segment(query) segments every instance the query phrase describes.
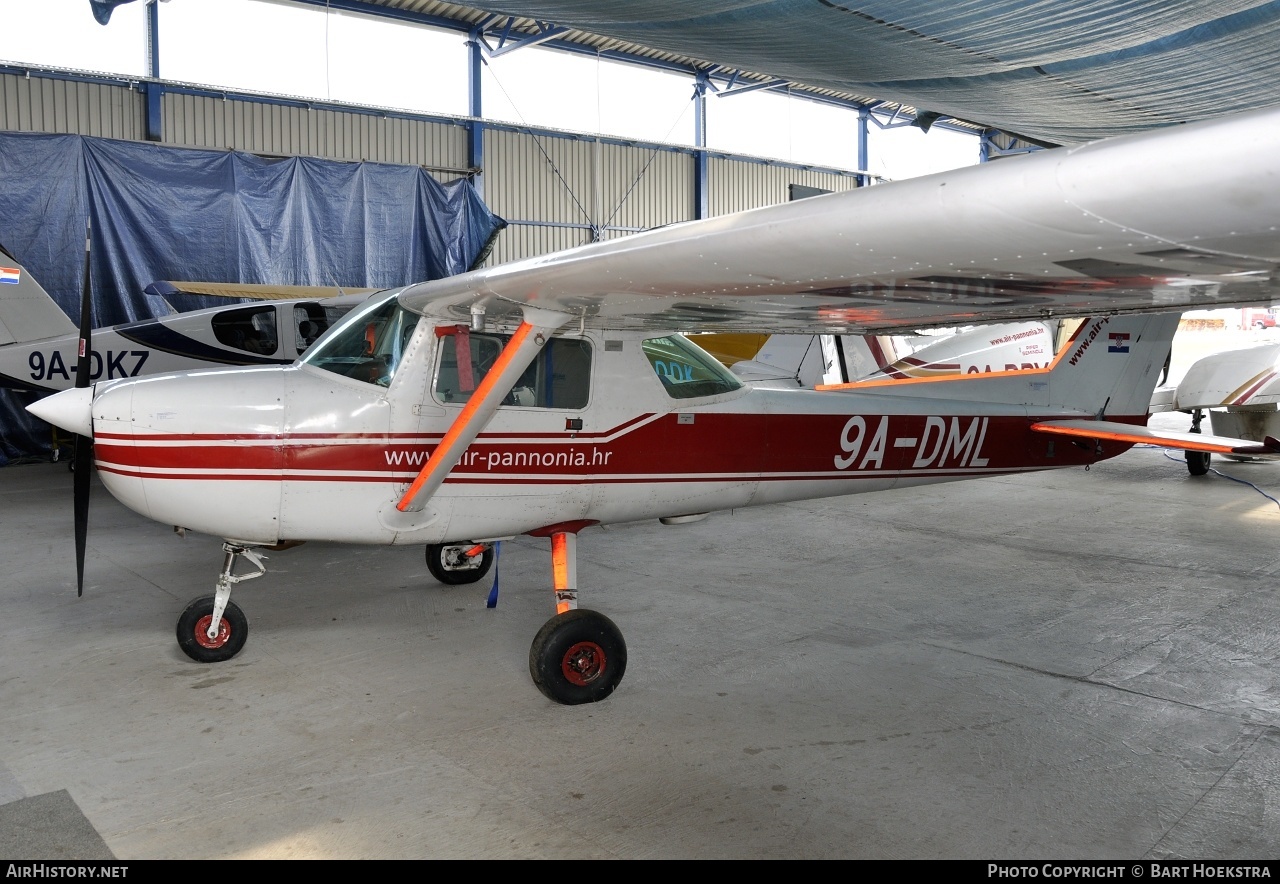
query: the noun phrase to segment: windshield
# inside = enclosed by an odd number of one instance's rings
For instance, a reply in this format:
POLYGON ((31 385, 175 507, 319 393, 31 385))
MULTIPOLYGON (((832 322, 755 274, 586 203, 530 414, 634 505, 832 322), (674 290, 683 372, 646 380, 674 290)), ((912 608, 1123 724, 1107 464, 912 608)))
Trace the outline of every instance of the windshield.
POLYGON ((382 298, 366 304, 354 311, 327 337, 308 350, 301 360, 305 364, 379 386, 390 385, 420 316, 401 307, 394 292, 382 298))

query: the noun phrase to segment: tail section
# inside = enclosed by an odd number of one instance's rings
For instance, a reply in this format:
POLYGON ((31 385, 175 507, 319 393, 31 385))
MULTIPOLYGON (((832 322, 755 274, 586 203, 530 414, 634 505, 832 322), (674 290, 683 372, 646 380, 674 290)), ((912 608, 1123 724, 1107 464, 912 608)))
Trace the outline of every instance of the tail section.
POLYGON ((953 400, 1020 405, 1039 412, 1074 413, 1091 416, 1142 417, 1147 415, 1152 393, 1168 357, 1180 317, 1180 313, 1126 315, 1085 319, 1058 349, 1052 361, 1044 368, 950 375, 945 377, 914 377, 879 379, 845 384, 823 385, 818 389, 843 389, 953 400))
POLYGON ((1048 407, 1075 410, 1095 415, 1147 416, 1152 394, 1170 354, 1173 339, 1180 321, 1181 313, 1116 316, 1086 319, 1059 350, 1049 370, 1048 407))
POLYGON ((31 274, 0 246, 0 345, 28 342, 53 337, 77 334, 77 328, 60 306, 48 295, 31 274))

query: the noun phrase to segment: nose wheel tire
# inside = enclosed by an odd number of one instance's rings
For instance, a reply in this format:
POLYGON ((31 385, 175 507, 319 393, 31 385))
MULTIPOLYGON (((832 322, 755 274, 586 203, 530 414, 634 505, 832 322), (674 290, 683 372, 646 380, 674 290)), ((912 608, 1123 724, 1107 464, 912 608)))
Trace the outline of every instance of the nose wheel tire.
POLYGON ((494 557, 494 550, 492 545, 485 546, 483 553, 469 558, 465 553, 477 545, 473 543, 457 544, 427 545, 425 554, 428 570, 437 581, 447 585, 458 585, 474 583, 482 579, 491 568, 494 557))
POLYGON ((248 621, 241 609, 233 602, 228 602, 220 620, 218 635, 212 639, 206 634, 211 623, 214 604, 214 596, 205 596, 193 600, 178 619, 176 632, 179 646, 188 657, 197 662, 204 663, 220 662, 231 659, 243 648, 248 634, 248 621))
POLYGON ((610 695, 621 681, 626 668, 627 652, 621 632, 611 620, 598 612, 585 609, 575 609, 551 618, 539 631, 532 644, 529 658, 530 674, 537 688, 551 700, 568 706, 600 701, 610 695))

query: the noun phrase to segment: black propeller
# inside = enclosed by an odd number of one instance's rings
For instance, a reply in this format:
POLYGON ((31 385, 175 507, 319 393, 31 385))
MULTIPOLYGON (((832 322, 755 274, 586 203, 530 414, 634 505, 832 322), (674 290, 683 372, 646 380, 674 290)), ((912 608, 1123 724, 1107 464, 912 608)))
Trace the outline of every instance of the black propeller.
MULTIPOLYGON (((90 488, 90 476, 92 456, 92 439, 76 434, 74 450, 74 520, 77 574, 77 594, 82 597, 90 488)), ((91 225, 87 223, 80 324, 75 384, 76 389, 90 386, 91 367, 90 363, 92 322, 90 272, 90 239, 91 225)))

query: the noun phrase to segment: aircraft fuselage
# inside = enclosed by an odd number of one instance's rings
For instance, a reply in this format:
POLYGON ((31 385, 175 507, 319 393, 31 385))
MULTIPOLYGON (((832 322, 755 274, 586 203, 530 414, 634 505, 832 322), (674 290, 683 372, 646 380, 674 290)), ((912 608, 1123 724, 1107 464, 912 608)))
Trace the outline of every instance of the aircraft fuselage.
MULTIPOLYGON (((901 394, 890 389, 826 392, 738 387, 709 395, 672 398, 671 383, 694 382, 694 368, 676 357, 658 359, 647 345, 654 333, 591 332, 565 337, 590 356, 579 399, 565 408, 513 394, 465 452, 420 513, 398 513, 394 507, 464 407, 453 399, 445 338, 422 322, 387 387, 310 365, 210 370, 97 386, 92 410, 96 460, 103 481, 122 502, 157 521, 247 543, 317 540, 386 544, 460 542, 542 532, 552 526, 620 522, 1089 463, 1127 450, 1127 443, 1097 447, 1045 439, 1028 429, 1036 420, 1075 415, 1079 412, 901 394)), ((574 371, 561 357, 543 373, 559 382, 574 371)))

